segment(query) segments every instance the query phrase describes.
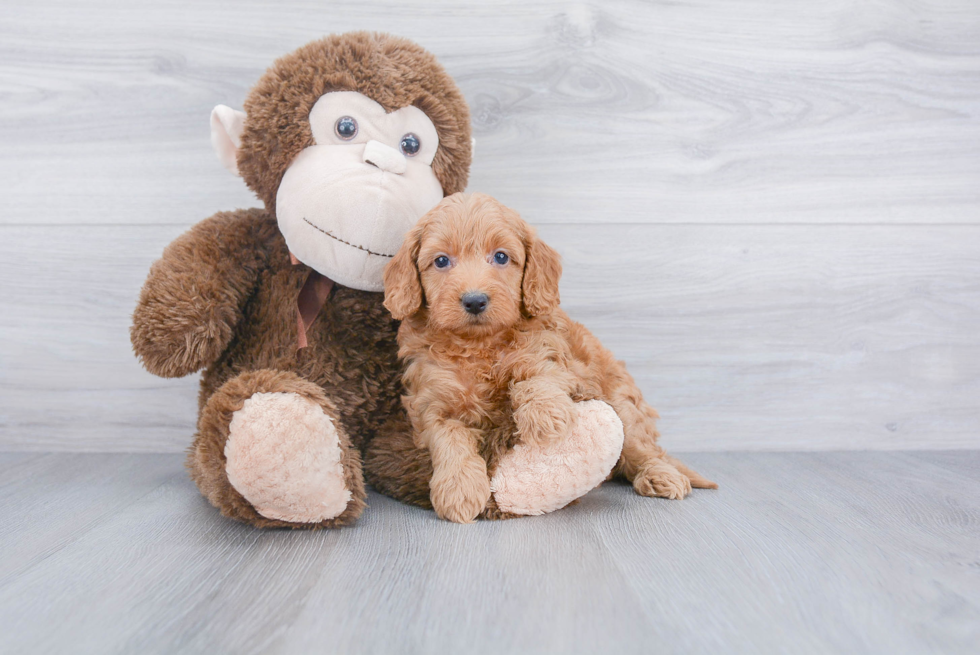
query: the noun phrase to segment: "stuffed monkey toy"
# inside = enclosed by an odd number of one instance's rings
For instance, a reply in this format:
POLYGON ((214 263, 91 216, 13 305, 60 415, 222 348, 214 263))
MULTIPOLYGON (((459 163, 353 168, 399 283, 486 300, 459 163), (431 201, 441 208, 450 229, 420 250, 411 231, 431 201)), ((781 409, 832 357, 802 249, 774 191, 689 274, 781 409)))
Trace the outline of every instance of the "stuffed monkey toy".
MULTIPOLYGON (((470 114, 460 90, 432 55, 411 41, 382 34, 352 33, 317 40, 276 61, 247 95, 243 113, 221 105, 211 115, 212 142, 222 162, 255 192, 265 208, 221 212, 199 223, 169 245, 149 273, 134 313, 130 337, 136 354, 150 373, 175 378, 202 370, 197 431, 186 463, 202 494, 226 516, 260 527, 323 528, 352 524, 365 507, 365 478, 384 494, 428 508, 432 466, 427 452, 415 446, 402 403, 395 321, 383 306, 382 271, 398 250, 406 232, 443 197, 465 189, 471 160, 470 114)), ((601 482, 610 471, 610 452, 597 452, 594 461, 584 463, 587 488, 545 490, 538 504, 512 512, 490 500, 482 516, 490 518, 557 509, 601 482)), ((622 448, 622 428, 614 416, 600 423, 602 450, 622 448)))

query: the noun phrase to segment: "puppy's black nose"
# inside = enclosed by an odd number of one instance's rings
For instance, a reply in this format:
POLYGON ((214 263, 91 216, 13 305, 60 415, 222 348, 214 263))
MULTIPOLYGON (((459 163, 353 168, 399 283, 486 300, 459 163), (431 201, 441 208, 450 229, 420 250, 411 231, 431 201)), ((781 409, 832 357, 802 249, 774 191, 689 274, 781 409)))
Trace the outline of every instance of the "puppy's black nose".
POLYGON ((478 315, 484 311, 488 305, 489 299, 485 293, 479 292, 467 292, 461 296, 461 302, 466 311, 474 315, 478 315))

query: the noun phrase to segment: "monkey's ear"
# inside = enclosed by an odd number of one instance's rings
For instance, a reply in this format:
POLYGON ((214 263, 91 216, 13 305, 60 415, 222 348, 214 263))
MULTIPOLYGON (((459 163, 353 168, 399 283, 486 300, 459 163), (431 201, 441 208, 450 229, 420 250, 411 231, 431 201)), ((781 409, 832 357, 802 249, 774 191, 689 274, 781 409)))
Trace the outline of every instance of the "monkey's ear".
POLYGON ((213 110, 210 118, 211 140, 213 146, 219 159, 225 167, 235 175, 239 175, 237 164, 237 154, 241 144, 241 136, 243 131, 246 114, 224 105, 218 105, 213 110))
POLYGON ((536 316, 546 314, 557 308, 560 302, 559 291, 559 282, 562 271, 560 256, 555 250, 540 240, 532 233, 528 238, 526 248, 526 258, 522 289, 524 309, 529 316, 536 316))
POLYGON ((407 234, 402 245, 394 257, 386 266, 383 276, 385 295, 384 305, 396 320, 404 320, 416 314, 422 307, 423 295, 417 263, 423 227, 419 224, 407 234))

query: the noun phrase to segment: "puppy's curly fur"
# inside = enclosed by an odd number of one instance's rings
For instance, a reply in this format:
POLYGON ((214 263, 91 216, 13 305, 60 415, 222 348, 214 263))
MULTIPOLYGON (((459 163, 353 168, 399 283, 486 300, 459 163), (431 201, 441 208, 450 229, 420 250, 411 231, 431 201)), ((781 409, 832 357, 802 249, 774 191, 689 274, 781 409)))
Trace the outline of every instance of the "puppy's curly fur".
POLYGON ((622 362, 617 361, 584 326, 571 320, 559 306, 560 259, 557 252, 537 238, 533 229, 515 212, 485 194, 450 195, 421 219, 385 272, 386 306, 402 323, 398 333, 399 355, 406 363, 403 400, 414 428, 416 445, 429 451, 432 459, 431 502, 440 517, 467 523, 481 514, 490 499, 489 480, 500 456, 518 440, 538 444, 563 437, 574 426, 574 402, 596 399, 609 403, 624 423, 624 447, 614 472, 630 481, 640 495, 681 499, 694 488, 714 488, 718 486, 667 455, 657 443, 656 411, 648 405, 622 362), (481 312, 468 311, 463 304, 464 294, 486 295, 486 306, 481 312))

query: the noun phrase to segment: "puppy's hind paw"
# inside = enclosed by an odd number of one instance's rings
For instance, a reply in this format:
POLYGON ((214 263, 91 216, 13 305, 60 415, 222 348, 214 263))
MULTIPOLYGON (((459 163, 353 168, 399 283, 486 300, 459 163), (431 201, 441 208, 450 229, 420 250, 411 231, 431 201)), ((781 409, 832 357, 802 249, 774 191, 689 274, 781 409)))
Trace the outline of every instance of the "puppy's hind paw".
POLYGON ((639 472, 633 481, 634 490, 640 495, 650 497, 660 497, 679 500, 692 492, 691 480, 671 465, 663 462, 639 472))

